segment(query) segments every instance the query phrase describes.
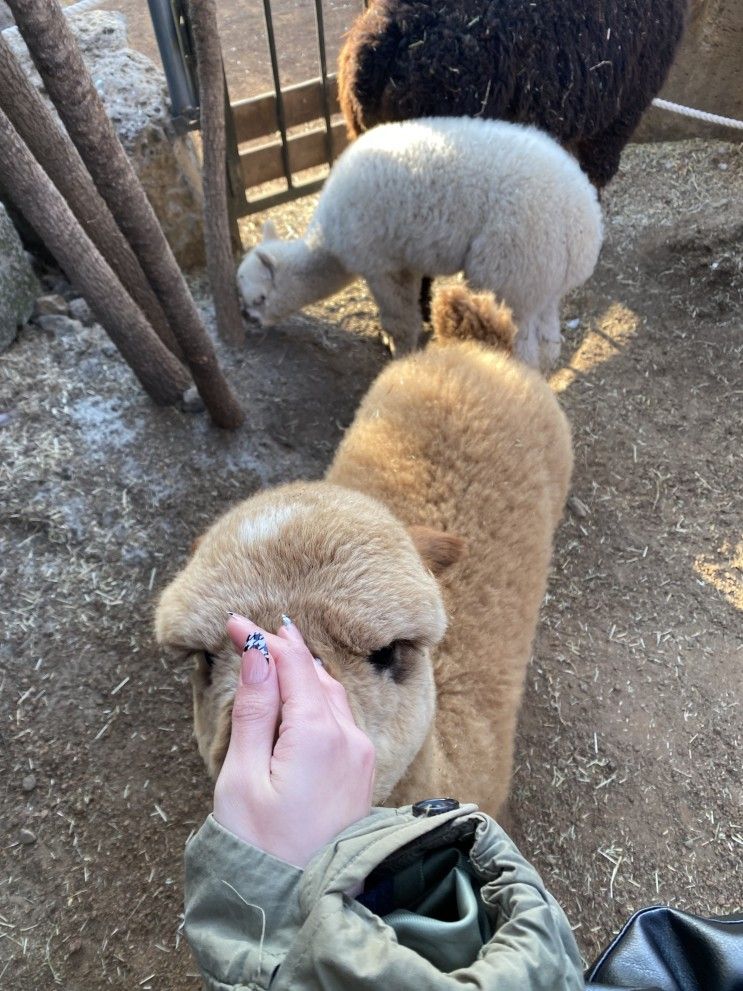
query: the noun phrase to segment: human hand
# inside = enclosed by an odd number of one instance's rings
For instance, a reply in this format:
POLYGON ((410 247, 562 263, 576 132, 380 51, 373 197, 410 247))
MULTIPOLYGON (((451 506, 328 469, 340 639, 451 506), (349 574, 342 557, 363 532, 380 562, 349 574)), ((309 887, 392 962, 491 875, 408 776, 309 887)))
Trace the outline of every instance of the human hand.
POLYGON ((241 677, 233 703, 231 741, 214 790, 214 817, 218 822, 247 843, 302 869, 318 850, 348 826, 367 815, 371 806, 375 757, 373 744, 354 721, 343 686, 329 675, 313 658, 294 624, 284 625, 276 635, 261 630, 242 616, 231 616, 226 628, 241 658, 241 677), (269 656, 269 660, 256 646, 242 653, 250 634, 269 656))

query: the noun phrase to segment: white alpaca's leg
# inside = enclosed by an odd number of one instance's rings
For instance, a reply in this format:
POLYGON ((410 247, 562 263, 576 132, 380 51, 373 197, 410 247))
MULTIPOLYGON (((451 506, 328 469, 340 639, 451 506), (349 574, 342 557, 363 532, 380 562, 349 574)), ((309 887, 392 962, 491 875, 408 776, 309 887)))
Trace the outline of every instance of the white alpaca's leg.
POLYGON ((383 330, 393 342, 394 352, 398 355, 406 354, 415 349, 422 329, 419 301, 421 286, 421 277, 406 272, 369 277, 366 281, 379 310, 379 319, 383 330))
POLYGON ((538 329, 539 361, 539 367, 546 373, 553 369, 559 361, 562 342, 562 336, 560 328, 559 301, 558 299, 547 306, 539 315, 538 329))
POLYGON ((511 309, 518 332, 514 344, 514 352, 518 358, 531 367, 539 368, 539 312, 535 311, 533 287, 514 268, 514 258, 497 243, 494 250, 492 235, 488 234, 474 240, 465 260, 464 273, 469 287, 476 292, 486 291, 493 293, 498 300, 506 303, 511 309))
POLYGON ((518 331, 514 346, 514 350, 517 357, 526 364, 534 368, 539 368, 540 360, 540 349, 538 317, 532 314, 517 321, 518 331))

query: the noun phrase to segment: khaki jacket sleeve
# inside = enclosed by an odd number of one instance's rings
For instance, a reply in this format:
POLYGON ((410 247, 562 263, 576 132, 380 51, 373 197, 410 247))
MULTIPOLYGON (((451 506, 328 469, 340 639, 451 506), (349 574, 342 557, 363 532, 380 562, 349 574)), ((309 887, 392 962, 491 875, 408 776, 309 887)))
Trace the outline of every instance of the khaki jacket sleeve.
POLYGON ((494 821, 471 805, 430 818, 416 818, 410 809, 376 809, 321 850, 302 872, 245 844, 209 818, 186 849, 186 934, 209 991, 245 991, 270 987, 272 991, 409 991, 580 991, 584 987, 580 957, 566 915, 544 888, 540 878, 494 821), (474 837, 469 859, 484 883, 479 893, 496 931, 469 966, 445 973, 417 953, 398 942, 395 930, 354 898, 374 869, 402 848, 406 850, 443 826, 448 837, 460 829, 474 837))
POLYGON ((249 845, 224 828, 210 815, 185 849, 185 934, 198 963, 208 991, 228 991, 245 988, 267 988, 274 971, 286 955, 300 926, 297 893, 302 871, 249 845))
POLYGON ((415 818, 410 808, 373 810, 368 818, 350 828, 309 863, 298 886, 301 927, 271 987, 273 991, 473 991, 581 991, 584 987, 581 959, 568 920, 556 901, 549 895, 535 870, 520 854, 506 833, 490 818, 471 804, 430 818, 415 818), (466 827, 468 820, 476 830, 470 858, 484 881, 481 895, 496 931, 470 965, 445 973, 412 950, 399 944, 394 929, 347 894, 394 852, 420 840, 428 831, 466 827))

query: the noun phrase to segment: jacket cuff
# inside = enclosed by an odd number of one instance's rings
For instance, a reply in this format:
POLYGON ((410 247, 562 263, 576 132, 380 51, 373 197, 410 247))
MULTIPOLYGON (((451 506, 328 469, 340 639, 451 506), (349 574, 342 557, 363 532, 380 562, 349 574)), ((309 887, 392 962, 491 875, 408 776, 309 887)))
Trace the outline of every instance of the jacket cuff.
POLYGON ((303 871, 252 847, 224 828, 210 815, 199 831, 187 845, 185 855, 185 933, 209 991, 223 991, 245 985, 267 988, 273 972, 287 953, 299 926, 298 887, 303 871))

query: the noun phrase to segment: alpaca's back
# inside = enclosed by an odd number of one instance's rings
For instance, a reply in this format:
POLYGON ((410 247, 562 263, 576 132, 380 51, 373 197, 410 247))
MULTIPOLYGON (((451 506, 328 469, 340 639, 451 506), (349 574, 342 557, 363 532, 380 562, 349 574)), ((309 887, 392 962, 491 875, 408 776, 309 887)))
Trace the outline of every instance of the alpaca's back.
POLYGON ((454 790, 464 798, 475 794, 494 815, 508 791, 514 733, 528 658, 546 582, 554 531, 564 506, 572 464, 569 426, 552 392, 540 376, 507 355, 477 343, 462 341, 430 346, 426 351, 389 365, 367 394, 327 476, 330 481, 368 493, 383 502, 406 524, 424 524, 464 538, 465 557, 441 580, 450 626, 435 658, 437 713, 434 736, 394 793, 393 802, 413 800, 418 789, 454 790))
POLYGON ((646 107, 662 85, 681 36, 688 5, 687 0, 551 0, 537 4, 530 0, 460 0, 456 3, 435 3, 430 0, 375 0, 353 26, 340 57, 339 92, 344 115, 352 135, 384 123, 434 115, 497 118, 537 125, 576 150, 582 165, 595 184, 604 185, 616 171, 620 151, 646 107))
MULTIPOLYGON (((467 268, 468 254, 477 238, 496 245, 500 261, 510 271, 535 270, 531 259, 559 254, 555 267, 560 269, 567 233, 585 230, 593 254, 589 264, 579 265, 581 282, 592 269, 600 240, 600 211, 592 188, 574 160, 549 137, 533 129, 503 122, 445 118, 435 118, 375 128, 349 147, 336 163, 315 212, 315 223, 321 228, 323 244, 350 270, 368 275, 397 268, 428 274, 453 273, 467 268)), ((498 268, 494 267, 494 286, 498 286, 498 268)))

